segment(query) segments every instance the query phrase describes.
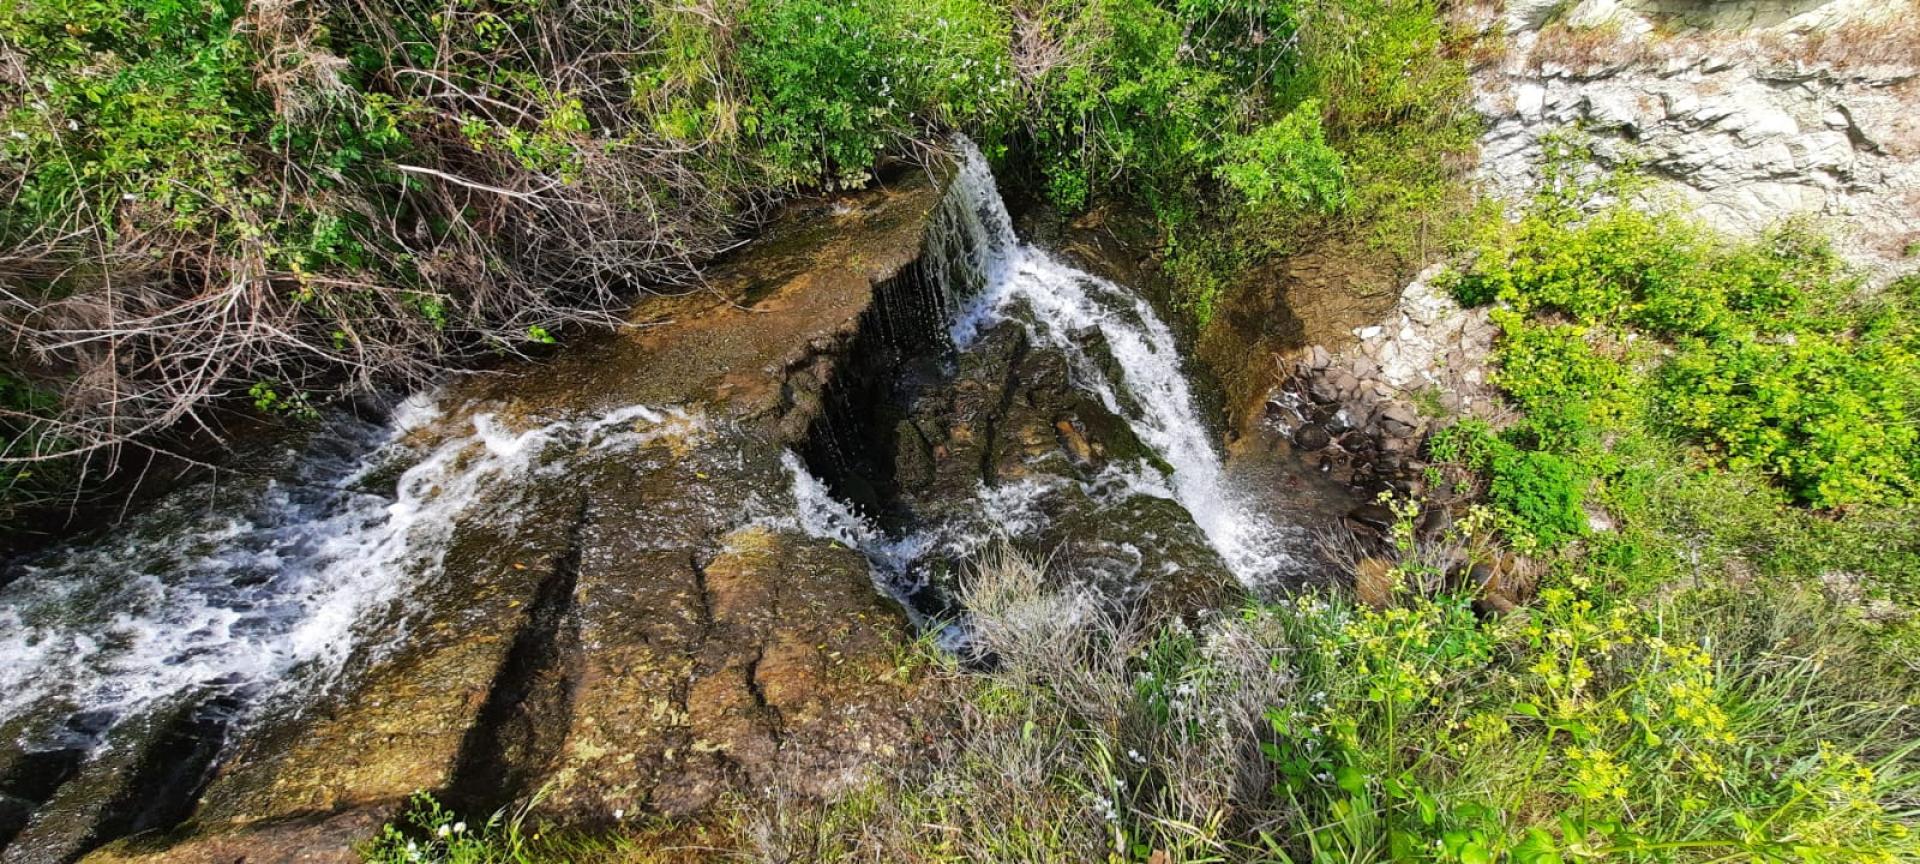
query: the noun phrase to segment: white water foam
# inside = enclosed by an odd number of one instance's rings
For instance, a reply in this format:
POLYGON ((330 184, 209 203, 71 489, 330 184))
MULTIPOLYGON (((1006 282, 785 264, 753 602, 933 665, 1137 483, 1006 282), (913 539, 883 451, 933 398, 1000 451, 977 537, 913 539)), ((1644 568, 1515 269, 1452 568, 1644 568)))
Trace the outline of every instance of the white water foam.
MULTIPOLYGON (((989 326, 1007 319, 1021 320, 1034 343, 1059 350, 1071 359, 1078 382, 1099 397, 1109 410, 1128 420, 1137 435, 1174 470, 1166 482, 1172 497, 1186 509, 1239 580, 1251 588, 1261 586, 1293 564, 1294 533, 1265 518, 1227 484, 1222 461, 1184 373, 1177 339, 1142 296, 1063 262, 1038 247, 1019 241, 984 158, 972 143, 961 138, 962 162, 949 195, 964 204, 949 211, 961 219, 946 226, 984 277, 982 288, 956 316, 949 333, 963 351, 989 326), (1120 374, 1114 381, 1075 335, 1092 330, 1099 332, 1120 374)), ((1151 491, 1154 484, 1132 477, 1136 491, 1151 491)))
MULTIPOLYGON (((370 477, 407 457, 406 437, 441 415, 433 400, 419 396, 402 404, 384 426, 342 419, 329 426, 301 464, 296 482, 271 481, 237 513, 208 512, 205 498, 164 504, 117 533, 16 563, 0 595, 0 725, 34 712, 52 723, 71 713, 90 715, 84 731, 96 737, 117 722, 170 697, 215 691, 239 694, 258 705, 281 696, 310 695, 328 686, 366 635, 362 622, 399 604, 419 583, 438 577, 457 519, 484 500, 510 519, 513 485, 539 464, 542 452, 557 442, 623 448, 697 426, 698 419, 635 405, 579 420, 561 420, 516 432, 492 413, 472 413, 467 433, 449 436, 400 475, 390 497, 373 491, 370 477)), ((94 745, 41 723, 39 746, 94 745)), ((391 642, 405 632, 397 624, 386 636, 391 642)))

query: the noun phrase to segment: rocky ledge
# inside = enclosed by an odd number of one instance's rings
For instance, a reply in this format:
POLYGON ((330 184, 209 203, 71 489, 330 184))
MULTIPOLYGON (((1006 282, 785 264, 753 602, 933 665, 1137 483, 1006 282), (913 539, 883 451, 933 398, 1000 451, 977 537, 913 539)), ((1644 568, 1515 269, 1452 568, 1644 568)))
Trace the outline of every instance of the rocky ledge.
POLYGON ((1721 230, 1750 235, 1799 215, 1833 231, 1841 254, 1884 277, 1900 269, 1920 238, 1913 216, 1920 208, 1920 8, 1904 0, 1515 0, 1475 12, 1474 24, 1489 32, 1499 27, 1501 48, 1474 71, 1476 105, 1489 124, 1482 140, 1481 177, 1491 191, 1517 201, 1539 186, 1544 152, 1553 138, 1575 128, 1588 137, 1600 167, 1638 166, 1656 179, 1657 196, 1721 230))
POLYGON ((911 751, 924 736, 921 685, 896 662, 914 632, 899 606, 876 588, 862 554, 804 531, 789 502, 793 480, 782 454, 803 449, 826 413, 834 377, 880 306, 898 306, 944 188, 939 177, 912 171, 888 188, 798 208, 761 241, 710 272, 711 291, 640 303, 627 330, 570 346, 550 361, 474 378, 438 396, 439 416, 411 433, 410 448, 461 466, 523 448, 528 467, 487 491, 458 517, 432 579, 369 625, 394 635, 364 641, 334 688, 315 703, 267 711, 225 746, 217 734, 190 739, 213 749, 182 770, 167 718, 155 718, 155 735, 135 734, 137 723, 40 800, 5 853, 6 864, 85 860, 194 862, 357 861, 355 849, 421 790, 476 815, 537 797, 535 818, 586 828, 657 815, 701 824, 736 794, 776 786, 822 796, 911 751), (220 753, 207 781, 155 785, 150 777, 178 768, 195 777, 220 753), (158 814, 134 824, 126 813, 158 814))

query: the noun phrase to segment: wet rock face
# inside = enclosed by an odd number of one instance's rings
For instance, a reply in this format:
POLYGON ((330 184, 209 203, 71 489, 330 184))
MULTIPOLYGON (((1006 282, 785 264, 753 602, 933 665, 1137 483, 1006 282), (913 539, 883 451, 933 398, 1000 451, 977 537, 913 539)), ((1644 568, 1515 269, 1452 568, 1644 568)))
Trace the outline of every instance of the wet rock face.
MULTIPOLYGON (((915 682, 895 674, 895 655, 913 636, 903 612, 876 588, 862 555, 797 530, 782 453, 803 447, 827 409, 876 292, 913 263, 941 186, 924 178, 806 213, 712 275, 714 294, 652 301, 635 308, 635 329, 574 345, 550 363, 473 380, 441 396, 442 416, 409 436, 418 452, 444 452, 456 470, 523 447, 524 469, 485 489, 452 529, 434 577, 362 626, 374 632, 322 700, 261 713, 212 774, 148 783, 157 772, 83 757, 55 794, 18 785, 0 761, 0 829, 32 812, 21 831, 54 839, 8 849, 6 861, 342 861, 418 790, 479 815, 545 790, 538 817, 585 827, 653 814, 701 820, 722 797, 772 784, 822 795, 909 751, 924 716, 915 682), (178 790, 179 811, 144 824, 117 824, 111 810, 131 777, 144 789, 178 790), (66 793, 87 806, 56 807, 66 793)), ((178 767, 178 746, 132 742, 127 758, 178 767)))
MULTIPOLYGON (((996 323, 963 352, 934 344, 904 365, 884 369, 869 391, 870 402, 849 415, 866 417, 872 431, 862 443, 838 442, 839 450, 863 449, 880 468, 881 480, 832 473, 847 460, 827 463, 823 473, 897 532, 917 531, 934 538, 939 551, 923 560, 913 601, 930 618, 950 620, 962 612, 954 604, 968 557, 1004 536, 1055 555, 1049 576, 1119 606, 1156 613, 1185 612, 1231 604, 1241 593, 1238 585, 1192 519, 1175 501, 1137 488, 1162 468, 1126 422, 1075 381, 1070 359, 1061 351, 1034 344, 1018 318, 996 323)), ((1073 337, 1091 357, 1105 353, 1098 332, 1083 332, 1073 337)))

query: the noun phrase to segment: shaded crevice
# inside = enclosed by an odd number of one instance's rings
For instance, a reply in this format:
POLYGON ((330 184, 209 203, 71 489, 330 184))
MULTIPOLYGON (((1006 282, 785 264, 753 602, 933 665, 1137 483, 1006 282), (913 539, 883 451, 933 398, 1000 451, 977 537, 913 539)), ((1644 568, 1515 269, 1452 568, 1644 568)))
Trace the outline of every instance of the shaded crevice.
POLYGON ((213 777, 243 708, 240 699, 230 695, 217 696, 173 718, 134 769, 121 794, 105 809, 105 817, 96 828, 90 850, 113 840, 144 833, 170 831, 189 820, 196 808, 200 797, 213 777))
POLYGON ((6 860, 15 864, 59 864, 74 861, 107 844, 129 836, 174 829, 192 816, 242 711, 243 699, 236 693, 187 697, 119 726, 108 740, 93 738, 91 745, 25 755, 11 767, 0 801, 4 805, 6 860))
POLYGON ((838 498, 850 502, 886 524, 898 524, 897 503, 900 487, 893 458, 898 442, 897 424, 907 416, 903 407, 911 401, 901 390, 911 390, 917 378, 937 377, 949 362, 952 345, 946 329, 949 299, 933 263, 922 257, 874 288, 874 302, 861 314, 854 332, 830 363, 811 364, 828 372, 821 386, 819 411, 809 425, 800 451, 809 468, 838 498), (914 366, 922 369, 919 375, 901 374, 914 366))
POLYGON ((442 798, 460 812, 488 813, 534 792, 534 785, 560 751, 568 724, 560 721, 572 715, 580 648, 579 620, 574 599, 580 570, 588 503, 582 498, 565 549, 539 587, 536 597, 511 645, 481 709, 462 742, 457 761, 442 798))
POLYGON ((745 666, 745 687, 756 711, 767 720, 768 732, 776 747, 783 743, 786 727, 784 713, 769 701, 759 678, 760 668, 765 656, 766 649, 765 644, 756 646, 754 655, 745 666))
POLYGON ((703 645, 710 639, 715 628, 715 617, 713 607, 713 600, 708 580, 706 565, 701 559, 701 555, 697 551, 689 555, 688 566, 693 577, 698 597, 698 614, 700 626, 699 644, 703 645))
MULTIPOLYGON (((910 407, 919 393, 948 384, 955 373, 955 353, 950 328, 960 307, 986 284, 983 262, 992 256, 991 239, 980 236, 975 200, 962 189, 948 189, 924 230, 918 255, 893 276, 872 286, 872 303, 862 312, 851 334, 831 345, 816 345, 807 363, 813 374, 802 383, 818 388, 816 393, 800 392, 792 404, 814 410, 795 445, 811 473, 822 480, 835 497, 850 504, 890 532, 911 529, 915 518, 902 501, 902 467, 896 464, 899 446, 915 443, 901 440, 900 424, 910 420, 910 407)), ((906 482, 911 482, 913 471, 908 465, 906 482)))
POLYGON ((983 485, 991 488, 997 485, 998 472, 995 468, 995 455, 998 451, 998 437, 1002 420, 1010 415, 1019 388, 1022 366, 1030 349, 1027 339, 1023 336, 1014 341, 1012 353, 1007 363, 1006 375, 1000 386, 1000 397, 984 420, 983 443, 980 459, 980 479, 983 485))
POLYGON ((82 746, 29 752, 21 753, 0 779, 0 850, 4 850, 26 826, 35 812, 51 800, 59 788, 75 776, 86 761, 87 751, 82 746))

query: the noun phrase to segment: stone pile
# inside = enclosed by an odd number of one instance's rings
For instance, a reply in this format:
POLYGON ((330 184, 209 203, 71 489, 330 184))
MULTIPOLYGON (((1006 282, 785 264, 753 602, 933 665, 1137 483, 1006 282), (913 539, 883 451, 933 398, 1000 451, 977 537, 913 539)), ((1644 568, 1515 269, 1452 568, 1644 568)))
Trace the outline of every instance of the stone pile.
POLYGON ((1367 500, 1348 517, 1362 527, 1384 532, 1391 521, 1391 513, 1372 500, 1382 491, 1402 495, 1421 492, 1421 445, 1433 422, 1382 377, 1380 367, 1365 356, 1337 356, 1317 344, 1282 362, 1291 367, 1268 402, 1268 417, 1282 428, 1302 462, 1363 494, 1367 500))

